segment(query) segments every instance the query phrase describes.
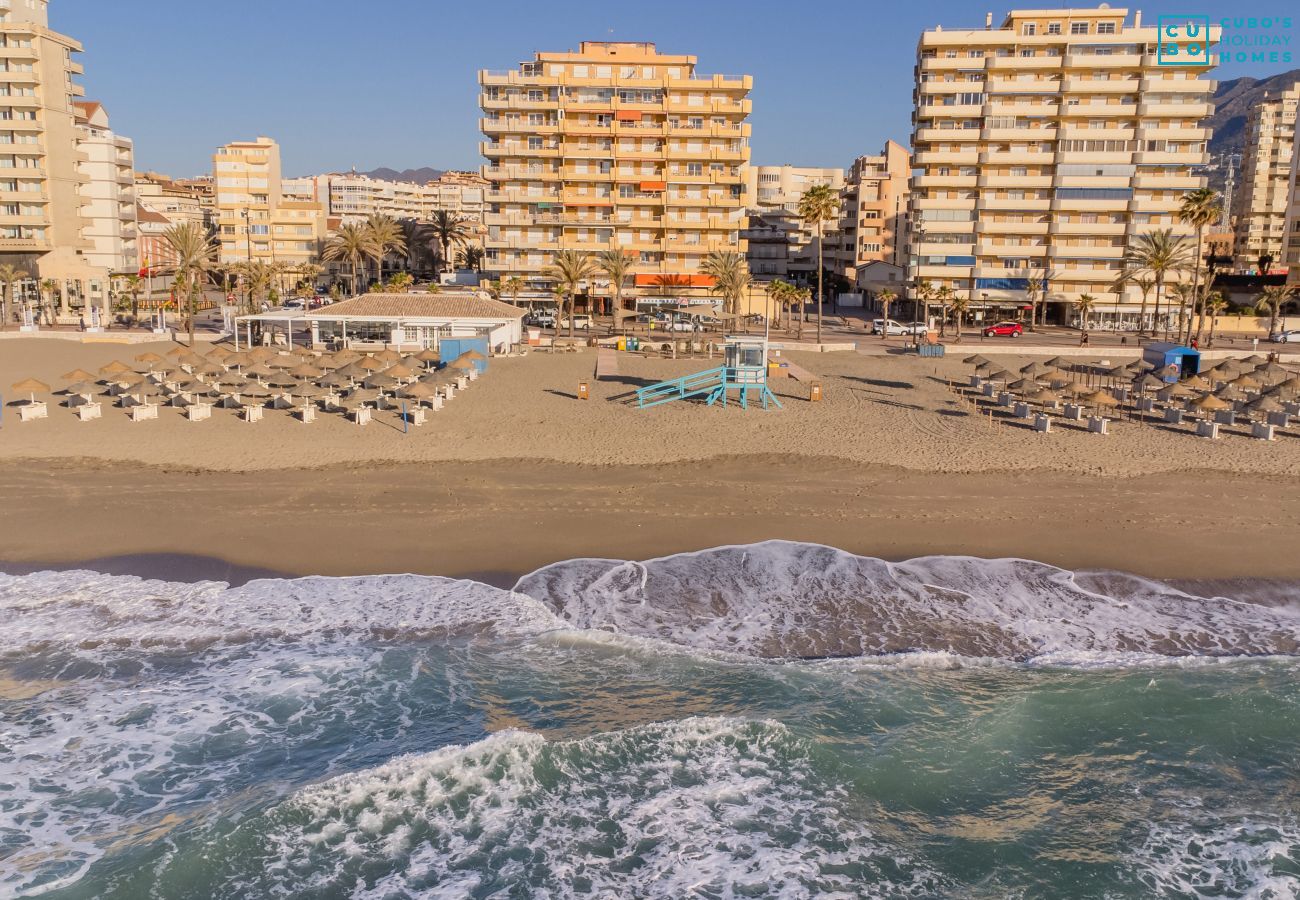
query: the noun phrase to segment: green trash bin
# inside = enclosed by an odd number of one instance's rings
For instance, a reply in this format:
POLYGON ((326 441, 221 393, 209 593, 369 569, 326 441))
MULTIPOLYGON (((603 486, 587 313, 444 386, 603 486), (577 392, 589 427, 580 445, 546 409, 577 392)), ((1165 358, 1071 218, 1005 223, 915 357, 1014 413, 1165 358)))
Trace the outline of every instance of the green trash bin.
POLYGON ((637 351, 639 346, 639 341, 637 337, 629 336, 626 340, 626 347, 628 351, 637 351))

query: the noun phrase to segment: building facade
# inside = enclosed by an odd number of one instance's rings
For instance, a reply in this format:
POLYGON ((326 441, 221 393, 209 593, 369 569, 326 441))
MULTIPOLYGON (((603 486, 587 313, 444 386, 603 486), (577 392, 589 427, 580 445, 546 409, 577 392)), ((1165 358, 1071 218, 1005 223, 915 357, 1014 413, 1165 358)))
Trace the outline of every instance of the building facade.
MULTIPOLYGON (((748 222, 744 233, 750 270, 756 280, 767 281, 778 279, 806 283, 816 275, 818 244, 816 229, 798 214, 799 201, 807 190, 818 185, 827 185, 838 195, 842 195, 846 180, 845 170, 831 167, 751 166, 745 172, 748 222)), ((824 265, 834 270, 839 253, 838 221, 827 221, 823 226, 825 244, 824 265)))
POLYGON ((1250 109, 1240 175, 1233 194, 1231 211, 1234 225, 1234 267, 1239 272, 1258 272, 1262 258, 1271 261, 1270 270, 1280 271, 1284 268, 1287 211, 1289 200, 1300 82, 1278 94, 1266 97, 1250 109))
POLYGON ((841 218, 838 227, 839 244, 836 249, 836 271, 858 286, 875 288, 874 277, 868 285, 859 275, 875 263, 886 263, 905 270, 907 263, 907 227, 911 166, 911 158, 908 149, 890 140, 879 155, 858 157, 850 168, 842 191, 841 218))
MULTIPOLYGON (((1300 154, 1293 154, 1289 175, 1287 192, 1288 198, 1284 226, 1281 262, 1288 269, 1287 284, 1300 289, 1300 154)), ((1296 140, 1300 140, 1300 119, 1298 119, 1293 134, 1293 147, 1296 140)))
POLYGON ((450 172, 424 184, 378 179, 353 172, 349 173, 329 173, 293 181, 311 181, 315 200, 326 207, 329 215, 350 222, 363 221, 373 215, 386 215, 397 220, 427 221, 435 211, 444 210, 457 215, 471 223, 477 230, 482 224, 487 180, 476 173, 450 172))
MULTIPOLYGON (((1048 321, 1073 321, 1072 301, 1087 293, 1098 299, 1094 321, 1113 318, 1132 327, 1142 298, 1134 285, 1117 294, 1114 285, 1131 238, 1160 227, 1191 235, 1175 216, 1183 194, 1205 185, 1200 168, 1207 164, 1208 118, 1215 83, 1205 78, 1206 66, 1158 66, 1156 27, 1142 27, 1140 13, 1130 19, 1125 8, 1100 8, 1011 12, 997 29, 989 17, 983 30, 933 30, 924 32, 918 46, 913 126, 914 168, 909 259, 910 297, 920 282, 947 287, 968 299, 975 318, 1026 314, 1028 279, 1045 278, 1048 321)), ((1212 27, 1209 41, 1218 42, 1219 27, 1212 27)))
POLYGON ((98 102, 76 102, 78 147, 81 152, 79 170, 83 178, 81 189, 83 217, 86 221, 83 233, 93 245, 85 251, 86 258, 92 265, 105 269, 113 276, 138 271, 139 265, 133 146, 132 140, 112 132, 107 113, 98 102))
POLYGON ((317 263, 324 243, 326 215, 322 205, 297 193, 286 196, 282 180, 279 144, 266 136, 250 142, 234 142, 218 149, 212 159, 216 196, 215 210, 221 263, 258 261, 269 264, 283 263, 298 268, 317 263))
POLYGON ((73 80, 84 68, 73 57, 83 49, 78 41, 49 29, 47 4, 43 1, 0 3, 0 203, 0 264, 10 264, 28 273, 29 279, 19 287, 20 300, 36 306, 38 281, 54 285, 45 289, 45 302, 57 320, 94 323, 91 307, 106 315, 108 311, 108 270, 89 259, 96 246, 90 237, 82 189, 87 179, 80 166, 89 156, 78 144, 77 104, 85 89, 73 80))
MULTIPOLYGON (((191 222, 205 229, 215 229, 215 195, 214 186, 211 179, 175 179, 153 172, 136 172, 135 177, 136 198, 141 205, 164 216, 173 223, 191 222)), ((142 259, 148 254, 141 252, 142 259)))
MULTIPOLYGON (((713 280, 701 273, 700 264, 711 251, 744 252, 744 173, 749 161, 751 76, 697 75, 695 56, 660 54, 653 43, 583 42, 577 52, 541 52, 509 72, 480 71, 484 166, 481 173, 492 183, 486 198, 486 270, 495 277, 521 277, 535 296, 551 296, 545 272, 557 250, 621 251, 633 258, 637 301, 644 303, 678 302, 707 294, 713 280)), ((609 296, 608 287, 599 276, 588 287, 591 294, 609 296)))

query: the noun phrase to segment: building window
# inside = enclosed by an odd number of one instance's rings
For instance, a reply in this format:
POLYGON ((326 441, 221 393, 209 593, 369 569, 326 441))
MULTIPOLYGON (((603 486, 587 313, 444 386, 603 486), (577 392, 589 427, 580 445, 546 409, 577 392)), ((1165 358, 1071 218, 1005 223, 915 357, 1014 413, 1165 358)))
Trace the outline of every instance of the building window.
POLYGON ((1115 34, 1116 30, 1115 23, 1111 22, 1103 22, 1098 24, 1097 31, 1098 34, 1115 34))
POLYGON ((1089 23, 1085 22, 1071 22, 1070 34, 1075 35, 1085 35, 1089 33, 1089 23))
POLYGON ((1026 36, 1031 36, 1036 34, 1036 23, 1024 23, 1022 26, 1022 34, 1026 36))
POLYGON ((1048 23, 1047 30, 1047 34, 1052 35, 1060 35, 1062 32, 1062 28, 1061 23, 1058 22, 1048 23))

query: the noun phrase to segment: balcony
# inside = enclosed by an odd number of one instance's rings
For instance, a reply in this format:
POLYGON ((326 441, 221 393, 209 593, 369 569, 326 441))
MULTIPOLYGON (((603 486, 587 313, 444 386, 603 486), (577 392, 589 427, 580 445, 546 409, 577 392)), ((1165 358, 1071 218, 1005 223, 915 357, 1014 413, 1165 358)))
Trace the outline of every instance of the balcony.
POLYGON ((919 165, 947 164, 956 165, 976 165, 979 161, 980 154, 974 149, 954 151, 923 150, 914 154, 914 164, 919 165))
POLYGON ((920 72, 945 72, 968 71, 980 71, 984 69, 986 62, 992 62, 984 58, 972 58, 967 55, 955 58, 939 57, 919 59, 917 62, 920 72))
POLYGON ((1058 150, 1055 155, 1055 161, 1056 165, 1077 164, 1128 164, 1136 161, 1132 151, 1080 151, 1058 150))
POLYGON ((480 97, 480 107, 485 110, 545 110, 554 109, 559 103, 558 99, 552 98, 537 100, 529 100, 523 95, 515 94, 504 97, 492 98, 486 96, 480 97))
POLYGON ((978 208, 981 212, 986 210, 991 211, 1006 211, 1045 212, 1050 208, 1051 200, 1039 198, 1027 198, 1023 199, 1009 198, 986 198, 979 201, 978 208))
POLYGON ((1116 246, 1072 246, 1055 243, 1051 248, 1050 256, 1054 259, 1122 259, 1125 255, 1125 249, 1124 245, 1116 246))
MULTIPOLYGON (((920 108, 920 115, 932 119, 976 119, 983 116, 984 104, 961 104, 959 105, 927 105, 920 108)), ((978 134, 978 129, 969 129, 974 133, 978 134)))
POLYGON ((1112 188, 1125 189, 1130 187, 1130 177, 1126 175, 1122 176, 1089 176, 1063 175, 1057 174, 1053 181, 1055 187, 1074 188, 1112 188))
POLYGON ((1181 208, 1182 202, 1181 197, 1159 199, 1151 197, 1135 197, 1130 201, 1128 206, 1129 210, 1136 213, 1141 212, 1149 213, 1170 212, 1176 212, 1181 208))
POLYGON ((1141 88, 1141 80, 1136 78, 1130 79, 1101 79, 1078 77, 1067 77, 1065 81, 1065 90, 1069 93, 1112 94, 1137 94, 1141 88))
POLYGON ((1049 175, 993 175, 988 174, 979 176, 978 183, 981 188, 1018 188, 1022 189, 1045 188, 1051 187, 1053 183, 1053 177, 1049 175))
POLYGON ((1082 198, 1058 198, 1051 200, 1051 209, 1058 211, 1103 212, 1109 213, 1127 209, 1130 200, 1123 198, 1088 199, 1082 198))
POLYGON ((999 258, 1005 258, 1009 257, 1038 259, 1047 255, 1048 247, 1044 244, 1035 245, 983 242, 978 245, 977 255, 982 258, 994 257, 999 258))
POLYGON ((987 91, 990 95, 1001 94, 1057 94, 1061 88, 1061 82, 1053 79, 1017 79, 993 78, 987 82, 987 91))
POLYGON ((1061 140, 1133 140, 1136 136, 1136 129, 1129 127, 1114 127, 1092 128, 1073 125, 1062 128, 1060 135, 1061 140))
POLYGON ((1057 116, 1061 107, 1057 101, 1043 103, 1005 102, 983 104, 981 115, 986 117, 993 116, 998 116, 1036 118, 1045 118, 1057 116))
POLYGON ((1009 71, 1053 71, 1061 68, 1061 57, 1040 56, 1030 57, 1010 56, 1012 57, 991 57, 988 61, 988 67, 991 71, 999 73, 1009 71))
POLYGON ((1190 191, 1204 186, 1204 178, 1198 175, 1190 174, 1183 175, 1147 174, 1137 174, 1134 180, 1134 187, 1141 189, 1190 191))
POLYGON ((1202 102, 1186 103, 1156 103, 1143 101, 1138 104, 1137 114, 1145 118, 1179 118, 1198 121, 1213 114, 1213 108, 1211 104, 1202 102))
POLYGON ((980 234, 1046 235, 1049 230, 1049 223, 1045 221, 1041 222, 1019 222, 997 221, 987 218, 981 218, 978 222, 978 230, 980 234))
POLYGON ((974 243, 939 243, 921 242, 913 244, 911 251, 917 255, 930 256, 974 256, 974 243))
POLYGON ((1133 117, 1137 115, 1138 104, 1126 102, 1114 103, 1091 103, 1065 103, 1061 109, 1061 116, 1066 119, 1077 118, 1133 117))
POLYGON ((985 127, 982 136, 984 140, 993 141, 1054 141, 1057 136, 1057 129, 1053 127, 985 127))
POLYGON ((989 150, 979 154, 979 163, 984 164, 1016 164, 1051 165, 1055 155, 1051 152, 1037 151, 1026 149, 1013 149, 1011 150, 989 150))
POLYGON ((1135 165, 1172 165, 1203 166, 1209 163, 1209 153, 1181 153, 1141 151, 1132 155, 1135 165))
POLYGON ((1177 128, 1143 125, 1139 131, 1139 136, 1145 140, 1203 141, 1208 141, 1212 131, 1207 128, 1196 127, 1184 128, 1177 128))
POLYGON ((1084 222, 1056 222, 1051 230, 1056 234, 1063 235, 1124 235, 1128 226, 1123 222, 1106 223, 1094 222, 1090 223, 1084 222))
POLYGON ((912 188, 921 189, 934 187, 943 188, 972 188, 976 186, 977 177, 973 175, 948 175, 927 174, 912 177, 912 188))
POLYGON ((1218 82, 1210 79, 1202 78, 1166 78, 1159 76, 1148 75, 1141 78, 1141 89, 1143 93, 1151 92, 1164 94, 1177 93, 1201 95, 1212 95, 1217 88, 1218 82))
POLYGON ((930 127, 918 129, 914 137, 917 142, 929 141, 976 142, 981 139, 980 128, 938 128, 930 127))
POLYGON ((1072 69, 1099 70, 1104 69, 1135 68, 1141 67, 1143 62, 1142 54, 1135 53, 1129 54, 1067 53, 1065 57, 1065 68, 1072 69))
POLYGON ((482 118, 480 122, 480 129, 484 134, 505 133, 511 133, 537 135, 558 133, 560 127, 556 122, 536 124, 521 120, 513 120, 482 118))

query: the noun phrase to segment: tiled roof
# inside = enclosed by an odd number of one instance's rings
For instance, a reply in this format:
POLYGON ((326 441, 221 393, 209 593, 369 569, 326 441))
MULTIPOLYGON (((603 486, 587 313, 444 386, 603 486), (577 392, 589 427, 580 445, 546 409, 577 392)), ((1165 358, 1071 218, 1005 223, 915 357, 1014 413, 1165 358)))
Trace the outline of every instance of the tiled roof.
POLYGON ((526 310, 480 294, 468 293, 420 294, 416 293, 390 294, 371 293, 333 304, 309 315, 313 317, 335 318, 339 317, 422 318, 518 319, 526 315, 526 310))

